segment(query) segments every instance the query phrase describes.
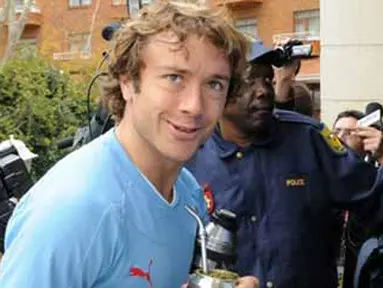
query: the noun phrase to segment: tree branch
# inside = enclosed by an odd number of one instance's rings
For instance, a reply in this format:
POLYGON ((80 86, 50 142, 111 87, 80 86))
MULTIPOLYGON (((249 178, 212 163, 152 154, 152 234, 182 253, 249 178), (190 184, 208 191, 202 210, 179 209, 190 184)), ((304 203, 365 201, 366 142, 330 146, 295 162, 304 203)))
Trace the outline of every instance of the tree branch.
POLYGON ((15 51, 15 47, 19 41, 21 37, 24 30, 25 24, 32 6, 34 4, 34 0, 26 0, 21 14, 19 20, 16 21, 16 6, 14 0, 9 0, 9 8, 7 16, 8 22, 8 36, 6 49, 4 55, 0 64, 0 66, 5 64, 11 57, 15 51))
POLYGON ((3 11, 4 19, 3 18, 3 23, 0 23, 0 41, 3 37, 3 36, 5 24, 8 18, 9 10, 11 6, 10 3, 13 0, 6 0, 5 3, 3 11))

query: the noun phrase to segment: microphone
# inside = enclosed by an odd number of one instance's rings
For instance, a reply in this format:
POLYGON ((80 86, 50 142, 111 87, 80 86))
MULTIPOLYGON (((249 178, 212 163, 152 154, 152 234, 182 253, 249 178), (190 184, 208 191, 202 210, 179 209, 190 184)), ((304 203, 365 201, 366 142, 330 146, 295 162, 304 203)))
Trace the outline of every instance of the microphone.
POLYGON ((120 29, 122 25, 119 23, 112 23, 110 24, 109 24, 103 28, 101 33, 104 40, 109 41, 112 39, 116 31, 120 29))
MULTIPOLYGON (((383 107, 380 103, 376 102, 371 102, 366 105, 365 110, 365 115, 366 115, 362 120, 363 123, 363 119, 370 120, 365 122, 365 126, 371 126, 379 130, 382 130, 383 125, 382 124, 382 119, 383 107)), ((375 159, 370 151, 366 151, 365 161, 369 163, 375 163, 375 159)))
POLYGON ((372 124, 371 126, 377 126, 378 129, 382 129, 382 121, 381 117, 383 114, 383 107, 380 103, 376 102, 370 102, 372 103, 368 103, 365 109, 365 115, 368 115, 373 113, 376 111, 380 111, 380 115, 379 120, 372 124))

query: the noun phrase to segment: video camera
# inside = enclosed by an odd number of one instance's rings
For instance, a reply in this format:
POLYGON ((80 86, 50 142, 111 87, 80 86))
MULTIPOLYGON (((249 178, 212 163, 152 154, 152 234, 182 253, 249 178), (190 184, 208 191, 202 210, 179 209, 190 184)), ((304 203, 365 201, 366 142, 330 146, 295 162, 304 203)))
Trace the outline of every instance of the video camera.
POLYGON ((299 40, 291 40, 285 44, 274 48, 274 52, 272 64, 273 62, 275 67, 281 67, 289 63, 295 59, 307 59, 319 57, 319 51, 316 51, 313 43, 306 44, 299 40))

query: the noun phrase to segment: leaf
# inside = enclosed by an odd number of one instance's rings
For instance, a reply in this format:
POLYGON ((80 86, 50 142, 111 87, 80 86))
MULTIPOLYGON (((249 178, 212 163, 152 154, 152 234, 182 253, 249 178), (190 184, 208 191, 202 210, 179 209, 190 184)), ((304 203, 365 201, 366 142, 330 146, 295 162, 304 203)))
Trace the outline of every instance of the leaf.
POLYGON ((40 156, 34 161, 33 170, 33 175, 39 177, 44 173, 59 159, 64 155, 65 151, 58 151, 55 144, 63 138, 74 135, 77 128, 86 124, 87 119, 86 108, 86 88, 84 84, 75 82, 66 74, 54 68, 46 61, 40 58, 33 58, 28 60, 14 59, 9 61, 0 69, 0 141, 8 139, 11 134, 25 142, 30 149, 40 156))

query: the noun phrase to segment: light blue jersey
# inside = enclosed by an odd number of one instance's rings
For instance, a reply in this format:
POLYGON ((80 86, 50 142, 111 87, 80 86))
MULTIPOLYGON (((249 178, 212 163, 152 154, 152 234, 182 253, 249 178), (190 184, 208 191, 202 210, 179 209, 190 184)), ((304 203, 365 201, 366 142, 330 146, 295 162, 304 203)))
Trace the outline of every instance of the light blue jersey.
POLYGON ((10 220, 6 235, 5 244, 6 251, 0 267, 0 288, 77 288, 81 287, 124 288, 130 287, 177 288, 186 282, 192 259, 197 226, 195 219, 183 207, 188 204, 195 208, 202 217, 207 217, 203 195, 196 181, 186 169, 182 170, 175 184, 173 202, 169 205, 132 163, 111 130, 107 133, 81 149, 71 154, 56 165, 23 197, 10 220))

